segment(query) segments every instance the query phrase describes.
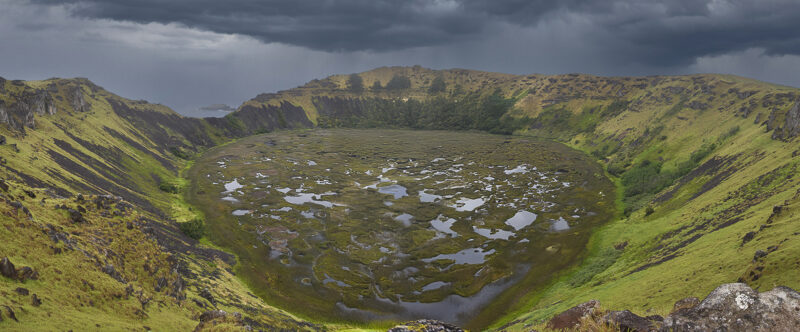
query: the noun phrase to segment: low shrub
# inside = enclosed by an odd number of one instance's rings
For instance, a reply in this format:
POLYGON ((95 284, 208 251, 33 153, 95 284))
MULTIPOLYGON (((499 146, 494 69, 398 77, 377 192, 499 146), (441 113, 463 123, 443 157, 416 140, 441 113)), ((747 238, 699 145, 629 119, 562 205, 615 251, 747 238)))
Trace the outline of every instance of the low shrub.
POLYGON ((202 219, 197 218, 190 221, 178 223, 180 230, 186 235, 194 239, 200 239, 204 235, 205 231, 205 227, 204 222, 202 219))

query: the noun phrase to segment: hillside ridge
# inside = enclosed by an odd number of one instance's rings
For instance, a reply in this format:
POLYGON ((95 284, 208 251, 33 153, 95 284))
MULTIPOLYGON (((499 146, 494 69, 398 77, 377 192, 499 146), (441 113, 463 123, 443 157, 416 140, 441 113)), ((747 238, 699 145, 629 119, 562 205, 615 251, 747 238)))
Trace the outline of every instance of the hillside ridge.
POLYGON ((542 323, 556 313, 593 298, 611 307, 664 314, 676 299, 707 294, 720 284, 740 281, 755 289, 781 285, 800 288, 793 272, 800 263, 798 215, 800 180, 795 178, 800 162, 797 137, 800 132, 800 90, 731 75, 705 74, 678 76, 606 77, 578 74, 550 75, 512 75, 456 69, 434 70, 418 67, 384 67, 354 75, 333 75, 296 88, 256 96, 224 118, 185 118, 165 106, 121 98, 83 78, 28 81, 0 80, 0 176, 8 188, 2 190, 4 238, 16 239, 0 246, 13 264, 28 266, 39 272, 40 280, 21 283, 4 278, 0 290, 10 295, 22 285, 44 301, 40 308, 24 297, 8 296, 4 303, 21 323, 4 320, 1 324, 20 324, 41 321, 40 329, 53 329, 49 314, 75 328, 86 327, 88 318, 118 329, 164 324, 181 329, 196 327, 203 313, 218 310, 243 312, 244 318, 208 314, 233 325, 310 329, 341 328, 306 322, 249 296, 246 286, 234 276, 236 259, 217 249, 205 238, 199 242, 184 235, 178 225, 203 217, 183 200, 184 170, 205 150, 245 136, 273 130, 326 127, 474 130, 535 136, 555 140, 594 156, 618 185, 618 218, 594 232, 582 264, 564 272, 546 288, 532 290, 502 317, 476 316, 477 325, 511 330, 542 323), (118 254, 137 251, 144 242, 147 252, 169 253, 175 262, 154 270, 135 256, 118 254), (102 284, 102 292, 79 281, 81 272, 92 270, 93 285, 102 284), (81 300, 74 302, 62 289, 79 289, 81 300), (93 202, 107 195, 114 197, 107 206, 93 202), (83 250, 63 250, 71 245, 73 237, 83 250), (132 313, 123 319, 117 316, 118 309, 132 313), (118 297, 110 294, 125 294, 129 284, 135 293, 118 297), (91 301, 91 317, 81 310, 91 301), (72 303, 66 309, 56 310, 58 303, 72 303))

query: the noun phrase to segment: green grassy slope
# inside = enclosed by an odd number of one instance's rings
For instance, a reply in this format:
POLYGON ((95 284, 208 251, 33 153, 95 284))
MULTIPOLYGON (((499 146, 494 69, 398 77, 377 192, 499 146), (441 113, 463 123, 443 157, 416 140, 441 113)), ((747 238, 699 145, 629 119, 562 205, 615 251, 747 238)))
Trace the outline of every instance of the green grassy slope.
POLYGON ((29 266, 38 272, 38 279, 22 281, 0 276, 0 329, 13 331, 48 330, 190 330, 197 326, 200 313, 214 309, 243 313, 243 317, 222 318, 222 326, 249 325, 259 328, 317 329, 321 327, 301 321, 283 311, 269 306, 253 295, 231 272, 237 260, 233 256, 197 242, 179 232, 175 219, 196 218, 179 194, 183 182, 179 172, 190 163, 185 159, 207 147, 229 140, 229 127, 211 121, 183 118, 164 106, 129 100, 114 95, 84 79, 52 79, 28 82, 0 80, 0 188, 0 256, 7 257, 18 267, 29 266), (41 299, 41 305, 35 305, 32 294, 41 299))

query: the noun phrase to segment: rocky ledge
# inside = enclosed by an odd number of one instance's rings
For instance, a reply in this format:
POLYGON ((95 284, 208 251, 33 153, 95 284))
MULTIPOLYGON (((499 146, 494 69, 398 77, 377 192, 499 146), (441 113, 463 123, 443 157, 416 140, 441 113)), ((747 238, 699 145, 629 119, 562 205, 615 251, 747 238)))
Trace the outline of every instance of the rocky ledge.
POLYGON ((676 302, 671 313, 665 317, 656 315, 643 317, 628 311, 603 311, 598 301, 592 300, 569 309, 553 317, 547 324, 547 329, 560 330, 589 330, 599 326, 618 327, 620 331, 790 331, 800 331, 800 293, 786 287, 777 287, 761 294, 742 283, 733 283, 719 286, 701 301, 697 298, 687 298, 676 302))

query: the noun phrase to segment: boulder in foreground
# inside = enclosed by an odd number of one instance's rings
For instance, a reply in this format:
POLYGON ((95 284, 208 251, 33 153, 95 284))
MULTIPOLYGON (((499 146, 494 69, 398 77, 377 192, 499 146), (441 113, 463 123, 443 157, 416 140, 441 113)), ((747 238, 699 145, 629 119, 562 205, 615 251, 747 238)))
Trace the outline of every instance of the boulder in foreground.
POLYGON ((576 306, 554 316, 547 324, 547 329, 560 330, 592 330, 601 325, 617 328, 621 331, 635 331, 639 332, 658 331, 800 331, 800 293, 782 286, 766 292, 760 293, 741 283, 732 283, 719 286, 700 302, 695 298, 689 298, 677 301, 672 312, 666 317, 655 316, 641 317, 627 310, 603 312, 598 301, 594 300, 576 306))

